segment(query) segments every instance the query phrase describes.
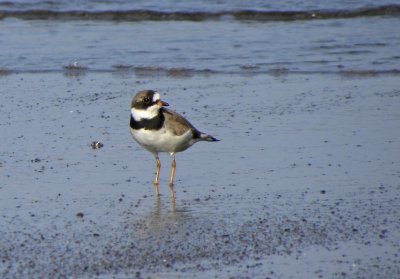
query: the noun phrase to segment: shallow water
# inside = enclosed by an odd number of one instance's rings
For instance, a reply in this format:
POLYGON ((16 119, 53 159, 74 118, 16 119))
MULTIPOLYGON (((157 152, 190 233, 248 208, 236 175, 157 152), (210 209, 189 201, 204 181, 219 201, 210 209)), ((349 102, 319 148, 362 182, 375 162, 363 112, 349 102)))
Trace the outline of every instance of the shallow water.
POLYGON ((156 22, 118 23, 75 21, 69 22, 5 20, 0 22, 1 58, 1 67, 10 71, 25 72, 60 72, 77 69, 84 71, 123 72, 130 74, 159 75, 165 72, 171 75, 190 75, 197 72, 208 74, 217 72, 247 74, 262 73, 274 75, 290 73, 319 73, 370 74, 388 73, 398 74, 400 70, 400 58, 398 51, 400 35, 396 28, 400 23, 399 18, 361 18, 350 20, 326 20, 322 21, 265 23, 215 22, 156 22))
MULTIPOLYGON (((399 278, 400 154, 400 93, 398 48, 400 37, 397 29, 399 17, 393 16, 380 16, 297 21, 246 21, 229 18, 196 22, 183 20, 178 21, 48 20, 23 20, 10 16, 0 21, 0 232, 0 278, 44 278, 48 277, 99 278, 122 277, 135 278, 266 278, 399 278), (157 89, 174 110, 188 117, 197 128, 220 139, 219 143, 199 143, 177 156, 176 199, 171 202, 167 183, 170 164, 168 156, 161 157, 160 198, 155 198, 153 182, 155 163, 151 155, 136 145, 129 133, 129 106, 132 95, 140 89, 157 89), (94 151, 89 145, 96 139, 105 146, 94 151)), ((56 2, 54 10, 63 10, 69 2, 56 2)), ((29 1, 21 1, 20 11, 29 9, 29 1)), ((352 1, 346 9, 355 9, 361 3, 352 1)), ((299 9, 308 9, 305 1, 299 9)))
MULTIPOLYGON (((290 22, 284 19, 268 20, 258 20, 262 15, 249 15, 248 20, 235 19, 228 16, 213 20, 191 21, 190 15, 178 20, 169 20, 167 15, 162 14, 156 19, 143 15, 142 20, 134 21, 127 19, 113 20, 113 16, 105 15, 103 19, 97 21, 97 16, 89 17, 90 11, 79 20, 63 17, 58 21, 57 16, 42 19, 20 20, 16 14, 0 20, 0 74, 6 74, 16 72, 64 72, 68 74, 79 74, 92 71, 101 72, 114 72, 141 75, 153 75, 189 76, 195 73, 210 74, 214 73, 261 74, 278 75, 292 73, 336 73, 350 75, 400 74, 400 57, 397 52, 400 42, 399 23, 399 13, 367 14, 359 14, 349 18, 334 14, 329 19, 319 20, 296 20, 295 14, 290 22)), ((400 10, 399 6, 393 6, 393 10, 400 10)))

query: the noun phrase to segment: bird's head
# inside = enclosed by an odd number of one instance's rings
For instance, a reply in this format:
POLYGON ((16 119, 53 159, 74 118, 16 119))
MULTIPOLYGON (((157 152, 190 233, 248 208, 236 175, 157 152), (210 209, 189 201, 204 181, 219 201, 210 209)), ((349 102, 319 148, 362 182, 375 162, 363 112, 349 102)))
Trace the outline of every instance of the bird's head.
POLYGON ((150 119, 157 116, 160 108, 164 106, 168 106, 169 104, 165 102, 160 99, 160 95, 157 91, 151 90, 142 90, 135 95, 132 100, 131 105, 131 113, 135 120, 139 121, 144 118, 146 119, 150 119))

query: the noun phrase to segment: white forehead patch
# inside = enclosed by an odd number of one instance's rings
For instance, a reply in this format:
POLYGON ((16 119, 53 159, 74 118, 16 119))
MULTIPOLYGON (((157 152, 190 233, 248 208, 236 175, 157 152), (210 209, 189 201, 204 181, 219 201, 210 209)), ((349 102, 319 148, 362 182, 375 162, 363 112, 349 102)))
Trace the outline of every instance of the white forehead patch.
POLYGON ((153 94, 153 102, 158 102, 156 101, 160 100, 160 94, 158 92, 155 92, 154 96, 153 94))

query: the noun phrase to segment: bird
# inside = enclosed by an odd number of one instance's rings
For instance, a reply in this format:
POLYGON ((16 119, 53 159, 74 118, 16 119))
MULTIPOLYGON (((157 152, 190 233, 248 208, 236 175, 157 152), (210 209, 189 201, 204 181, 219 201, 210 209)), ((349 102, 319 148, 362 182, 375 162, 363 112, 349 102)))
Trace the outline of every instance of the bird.
POLYGON ((197 142, 201 141, 212 142, 216 142, 220 140, 208 134, 201 132, 197 129, 185 118, 176 112, 165 108, 170 105, 162 100, 158 91, 148 90, 142 90, 133 96, 131 103, 130 129, 133 139, 142 147, 153 154, 156 161, 156 175, 154 181, 156 195, 159 196, 159 191, 158 189, 161 164, 159 157, 159 153, 169 153, 171 160, 171 168, 169 181, 169 185, 171 197, 174 197, 174 193, 173 184, 176 166, 175 154, 184 151, 197 142))

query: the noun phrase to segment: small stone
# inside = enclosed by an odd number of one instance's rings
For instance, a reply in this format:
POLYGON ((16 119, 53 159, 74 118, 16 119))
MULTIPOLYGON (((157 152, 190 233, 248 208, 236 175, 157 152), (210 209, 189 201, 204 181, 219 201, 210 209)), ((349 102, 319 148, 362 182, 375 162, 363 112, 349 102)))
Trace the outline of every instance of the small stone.
POLYGON ((91 144, 92 149, 99 149, 103 147, 105 145, 100 142, 98 141, 93 141, 91 144))

